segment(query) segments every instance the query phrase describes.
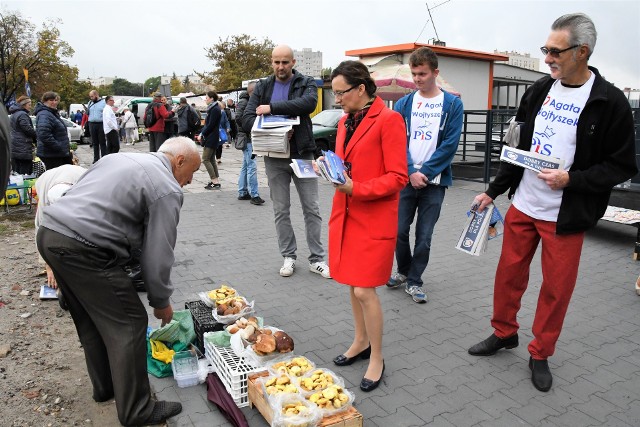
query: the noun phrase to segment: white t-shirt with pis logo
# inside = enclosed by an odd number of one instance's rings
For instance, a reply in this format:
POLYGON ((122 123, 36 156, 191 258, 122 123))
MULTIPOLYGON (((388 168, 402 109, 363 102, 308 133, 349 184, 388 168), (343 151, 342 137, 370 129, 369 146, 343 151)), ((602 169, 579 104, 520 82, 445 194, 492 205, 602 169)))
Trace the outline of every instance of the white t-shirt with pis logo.
MULTIPOLYGON (((568 171, 573 164, 576 146, 577 123, 591 91, 596 76, 592 73, 589 79, 584 85, 577 88, 563 86, 559 80, 553 84, 536 117, 533 137, 530 151, 564 160, 564 169, 568 171)), ((540 220, 556 222, 558 215, 563 194, 563 190, 553 190, 542 180, 537 177, 537 172, 526 169, 514 196, 513 203, 517 209, 534 218, 540 220)))

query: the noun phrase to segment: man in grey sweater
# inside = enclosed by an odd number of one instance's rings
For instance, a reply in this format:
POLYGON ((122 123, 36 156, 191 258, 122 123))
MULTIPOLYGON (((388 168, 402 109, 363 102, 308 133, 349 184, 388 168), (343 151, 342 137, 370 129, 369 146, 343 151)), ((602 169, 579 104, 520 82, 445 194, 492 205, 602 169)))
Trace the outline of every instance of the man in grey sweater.
POLYGON ((182 411, 181 404, 174 402, 153 402, 151 395, 146 364, 146 343, 147 313, 123 267, 130 258, 133 248, 142 248, 141 262, 149 303, 154 309, 154 315, 165 324, 171 321, 173 314, 169 299, 174 289, 170 280, 180 211, 183 201, 182 186, 191 182, 194 172, 200 167, 200 157, 194 142, 183 136, 166 140, 157 153, 118 153, 105 157, 93 167, 53 205, 45 207, 37 238, 38 248, 43 258, 50 266, 66 300, 84 350, 95 401, 100 402, 115 398, 119 420, 124 425, 158 424, 182 411))

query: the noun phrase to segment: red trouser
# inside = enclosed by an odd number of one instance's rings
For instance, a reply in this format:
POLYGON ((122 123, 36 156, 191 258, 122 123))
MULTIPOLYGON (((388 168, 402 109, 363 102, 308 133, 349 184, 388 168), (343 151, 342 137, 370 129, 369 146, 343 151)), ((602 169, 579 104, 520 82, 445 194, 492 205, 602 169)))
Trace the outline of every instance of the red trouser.
POLYGON ((542 251, 541 260, 543 277, 532 330, 534 338, 527 348, 534 359, 544 360, 553 354, 576 282, 582 246, 585 232, 566 235, 556 235, 556 223, 532 218, 511 205, 505 217, 502 253, 497 268, 494 287, 494 310, 491 324, 499 338, 507 338, 516 334, 519 328, 517 317, 521 304, 521 299, 527 287, 529 279, 530 264, 541 239, 542 251))

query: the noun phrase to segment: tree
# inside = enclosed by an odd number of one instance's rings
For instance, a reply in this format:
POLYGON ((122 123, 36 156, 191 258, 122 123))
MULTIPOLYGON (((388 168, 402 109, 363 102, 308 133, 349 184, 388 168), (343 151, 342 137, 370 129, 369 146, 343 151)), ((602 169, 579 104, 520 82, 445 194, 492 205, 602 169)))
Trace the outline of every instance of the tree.
POLYGON ((184 90, 184 92, 192 92, 192 87, 190 80, 189 81, 189 76, 185 76, 185 78, 183 82, 182 83, 184 90))
POLYGON ((161 79, 160 75, 156 77, 151 77, 147 79, 144 83, 144 89, 145 95, 143 96, 148 96, 159 89, 161 80, 161 79))
POLYGON ((128 80, 120 78, 115 78, 111 86, 111 93, 115 95, 130 96, 141 96, 142 92, 142 84, 129 82, 128 80))
POLYGON ((239 88, 243 80, 253 79, 267 75, 271 73, 271 52, 276 45, 268 38, 261 42, 246 34, 242 34, 229 37, 223 40, 220 36, 219 42, 210 47, 205 49, 207 58, 211 60, 217 68, 210 72, 197 73, 206 83, 214 85, 217 90, 221 91, 239 88))
POLYGON ((176 95, 184 92, 184 88, 182 84, 174 72, 172 77, 170 81, 171 95, 176 95))
POLYGON ((78 71, 76 67, 70 67, 64 58, 71 58, 75 52, 68 43, 60 39, 60 33, 57 27, 61 24, 61 20, 50 20, 43 23, 40 31, 36 31, 36 26, 27 20, 17 11, 0 12, 0 95, 4 104, 20 94, 25 93, 25 76, 23 70, 28 70, 29 83, 31 87, 32 97, 37 98, 47 91, 59 91, 70 82, 77 79, 78 71))
POLYGON ((322 79, 324 80, 328 80, 333 70, 331 67, 327 67, 329 68, 322 68, 321 75, 322 79))

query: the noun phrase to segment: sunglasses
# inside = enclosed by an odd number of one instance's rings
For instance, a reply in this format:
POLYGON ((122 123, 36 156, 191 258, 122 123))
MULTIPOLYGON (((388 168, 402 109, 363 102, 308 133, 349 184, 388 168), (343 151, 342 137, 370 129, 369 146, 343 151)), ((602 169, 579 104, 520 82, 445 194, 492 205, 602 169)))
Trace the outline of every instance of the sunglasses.
POLYGON ((555 58, 559 57, 561 53, 574 49, 580 46, 581 45, 577 44, 575 45, 574 45, 564 49, 548 48, 544 46, 540 48, 540 50, 544 56, 550 55, 555 58))

